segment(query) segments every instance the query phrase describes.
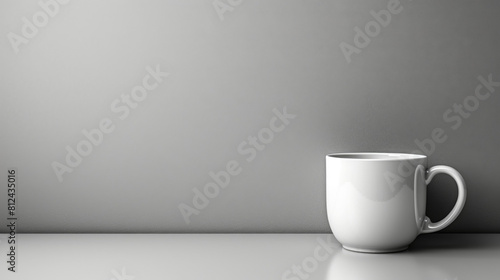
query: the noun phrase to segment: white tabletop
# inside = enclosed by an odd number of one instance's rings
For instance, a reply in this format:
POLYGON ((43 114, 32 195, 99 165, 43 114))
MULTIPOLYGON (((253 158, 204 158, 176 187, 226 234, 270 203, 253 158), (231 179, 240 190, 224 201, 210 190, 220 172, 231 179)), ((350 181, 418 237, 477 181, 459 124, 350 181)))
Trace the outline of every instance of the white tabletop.
MULTIPOLYGON (((452 280, 459 279, 500 279, 500 234, 432 234, 419 236, 406 252, 388 254, 361 254, 342 250, 338 243, 329 234, 17 234, 16 274, 7 270, 8 264, 2 260, 0 279, 39 279, 104 280, 211 279, 224 280, 255 279, 287 279, 294 280, 317 279, 427 279, 452 280)), ((4 260, 9 246, 4 233, 1 237, 0 250, 4 260)))

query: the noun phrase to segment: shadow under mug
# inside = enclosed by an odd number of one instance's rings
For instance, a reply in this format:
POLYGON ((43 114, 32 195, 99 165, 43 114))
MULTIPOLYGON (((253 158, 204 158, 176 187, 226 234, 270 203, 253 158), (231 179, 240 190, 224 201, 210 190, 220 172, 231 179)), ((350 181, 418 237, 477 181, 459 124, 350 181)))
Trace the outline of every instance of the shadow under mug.
POLYGON ((466 188, 464 180, 458 171, 448 166, 440 165, 427 169, 427 157, 423 155, 396 153, 338 153, 326 155, 326 184, 328 221, 335 237, 345 249, 358 252, 377 253, 395 252, 405 250, 415 239, 420 233, 429 233, 441 230, 453 222, 461 212, 466 201, 466 188), (456 181, 458 189, 458 198, 451 212, 441 221, 434 223, 425 215, 427 186, 435 175, 440 173, 444 173, 449 175, 456 181))
POLYGON ((330 261, 325 279, 330 280, 342 279, 343 280, 399 280, 403 279, 408 280, 419 280, 424 279, 429 280, 433 279, 440 280, 455 279, 451 269, 447 268, 452 261, 438 261, 428 258, 428 255, 416 255, 411 252, 405 252, 397 255, 393 254, 361 254, 345 250, 341 250, 335 252, 330 261))

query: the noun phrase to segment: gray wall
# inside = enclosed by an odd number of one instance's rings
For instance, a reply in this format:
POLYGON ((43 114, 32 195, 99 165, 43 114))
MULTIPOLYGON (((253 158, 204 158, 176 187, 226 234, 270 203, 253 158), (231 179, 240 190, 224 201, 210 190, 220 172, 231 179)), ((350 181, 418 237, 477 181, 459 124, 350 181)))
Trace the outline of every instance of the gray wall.
MULTIPOLYGON (((474 96, 480 77, 500 82, 500 1, 403 1, 390 7, 393 12, 389 23, 373 25, 371 11, 387 10, 389 1, 329 1, 325 0, 227 1, 221 20, 211 0, 195 1, 92 1, 74 0, 55 9, 45 22, 37 1, 1 1, 0 6, 0 33, 5 37, 0 42, 0 178, 1 182, 0 219, 4 222, 7 216, 7 168, 17 167, 17 214, 22 232, 328 232, 329 228, 326 217, 324 154, 343 151, 386 151, 411 152, 419 148, 414 141, 432 137, 432 130, 441 128, 447 136, 445 143, 435 143, 434 150, 422 151, 430 156, 429 165, 448 164, 461 171, 470 189, 467 203, 460 217, 446 230, 456 232, 500 232, 499 148, 500 86, 479 89, 480 99, 474 96), (182 203, 193 207, 194 188, 201 190, 213 180, 209 173, 227 169, 227 163, 232 171, 229 184, 208 200, 208 205, 191 216, 187 225, 179 209, 182 203), (96 136, 92 150, 73 168, 66 163, 67 147, 86 152, 82 129, 95 130, 104 118, 103 139, 96 136), (149 66, 171 74, 158 83, 152 78, 145 84, 158 86, 142 96, 140 91, 149 66), (131 96, 133 88, 137 98, 143 98, 134 110, 120 100, 121 96, 131 96), (60 183, 52 166, 55 162, 68 166, 60 183), (364 42, 354 28, 364 29, 367 24, 372 36, 364 42), (285 108, 293 116, 283 122, 275 116, 285 108), (263 141, 251 146, 248 137, 260 134, 263 141), (39 27, 36 33, 23 19, 33 22, 34 14, 39 27), (346 58, 341 48, 347 44, 353 53, 346 58), (455 104, 462 104, 468 102, 461 116, 455 104)), ((430 185, 428 215, 435 220, 445 216, 455 202, 456 190, 452 180, 441 175, 430 185)))

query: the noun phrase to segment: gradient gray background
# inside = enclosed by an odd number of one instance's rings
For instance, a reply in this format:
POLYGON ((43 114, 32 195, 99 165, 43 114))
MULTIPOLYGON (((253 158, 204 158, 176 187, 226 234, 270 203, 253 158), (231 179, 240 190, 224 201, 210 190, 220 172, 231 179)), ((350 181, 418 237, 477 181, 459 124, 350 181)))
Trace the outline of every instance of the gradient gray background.
MULTIPOLYGON (((0 7, 0 73, 0 178, 1 182, 0 219, 6 221, 6 170, 14 165, 18 170, 18 213, 21 232, 328 232, 325 198, 325 154, 343 151, 381 151, 410 152, 416 149, 415 139, 429 138, 434 128, 443 128, 449 138, 430 156, 429 165, 448 164, 462 172, 468 186, 468 199, 462 214, 446 231, 453 232, 500 232, 500 176, 499 89, 454 131, 443 119, 443 112, 473 93, 478 83, 477 77, 492 74, 495 81, 500 80, 500 1, 401 1, 402 11, 348 64, 339 47, 342 41, 353 45, 354 27, 362 27, 374 18, 368 12, 386 9, 388 1, 248 0, 226 13, 221 22, 210 1, 91 1, 75 0, 63 6, 58 14, 15 54, 7 38, 9 32, 20 34, 23 16, 29 18, 40 9, 36 1, 1 1, 0 7), (53 161, 64 161, 66 144, 74 147, 83 137, 80 131, 97 127, 99 121, 106 117, 112 118, 117 128, 60 184, 50 166, 53 161), (208 172, 222 170, 229 160, 238 160, 244 170, 187 225, 180 214, 178 204, 191 202, 194 187, 201 188, 210 180, 208 172), (124 122, 109 110, 111 102, 141 83, 147 65, 158 65, 171 74, 124 122), (269 124, 273 108, 284 108, 297 116, 250 164, 237 150, 237 145, 269 124)), ((428 215, 434 220, 444 217, 453 205, 456 197, 455 183, 444 175, 436 178, 429 188, 428 215)))

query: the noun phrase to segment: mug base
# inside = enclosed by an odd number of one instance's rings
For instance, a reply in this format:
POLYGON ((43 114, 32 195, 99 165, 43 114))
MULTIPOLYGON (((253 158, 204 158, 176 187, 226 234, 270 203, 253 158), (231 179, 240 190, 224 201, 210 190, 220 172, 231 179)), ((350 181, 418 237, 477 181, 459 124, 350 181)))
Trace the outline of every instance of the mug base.
POLYGON ((408 249, 408 246, 406 246, 398 248, 383 250, 378 250, 368 249, 356 248, 342 245, 343 249, 354 252, 361 253, 369 253, 374 254, 389 253, 400 252, 408 249))

